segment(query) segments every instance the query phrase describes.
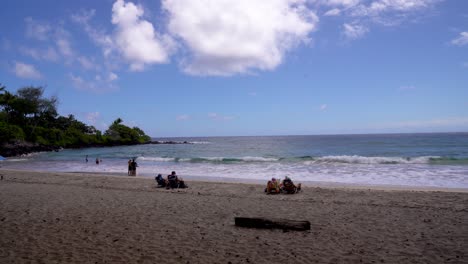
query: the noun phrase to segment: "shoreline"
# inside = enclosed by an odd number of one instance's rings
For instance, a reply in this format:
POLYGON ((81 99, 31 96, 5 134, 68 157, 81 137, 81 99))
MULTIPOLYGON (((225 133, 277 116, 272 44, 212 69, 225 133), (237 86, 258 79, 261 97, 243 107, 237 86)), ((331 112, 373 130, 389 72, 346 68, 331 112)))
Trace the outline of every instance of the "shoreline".
POLYGON ((0 182, 0 263, 32 262, 55 263, 238 263, 417 263, 465 263, 468 259, 468 195, 464 192, 390 190, 343 188, 304 187, 302 192, 292 195, 266 195, 263 191, 264 185, 240 183, 188 181, 189 189, 168 190, 157 188, 153 178, 96 174, 40 172, 5 170, 0 169, 3 178, 0 182), (233 219, 238 216, 298 220, 305 220, 311 223, 311 231, 288 231, 236 227, 233 219))
MULTIPOLYGON (((314 181, 297 181, 297 183, 301 183, 303 187, 317 188, 334 189, 365 190, 397 191, 431 192, 445 192, 468 193, 468 188, 453 188, 445 187, 423 186, 388 185, 355 184, 353 183, 326 182, 314 181)), ((193 176, 185 175, 181 177, 188 182, 199 182, 224 184, 242 184, 260 186, 266 186, 266 182, 270 179, 261 180, 240 178, 217 177, 201 176, 193 176)), ((117 177, 117 178, 124 177, 136 179, 151 179, 154 183, 154 176, 129 176, 125 173, 105 172, 82 172, 78 171, 72 172, 35 171, 26 170, 6 169, 0 168, 0 174, 4 171, 23 173, 52 174, 90 176, 117 177)))

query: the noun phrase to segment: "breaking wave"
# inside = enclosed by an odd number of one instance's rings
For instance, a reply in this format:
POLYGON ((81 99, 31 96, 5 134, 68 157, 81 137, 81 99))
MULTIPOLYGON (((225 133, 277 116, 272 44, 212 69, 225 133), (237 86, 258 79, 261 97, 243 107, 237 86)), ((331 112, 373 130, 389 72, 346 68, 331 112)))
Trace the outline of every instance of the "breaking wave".
POLYGON ((223 164, 236 163, 274 163, 278 162, 285 163, 293 163, 300 162, 307 165, 320 164, 426 164, 449 165, 468 165, 468 158, 458 158, 448 157, 430 156, 408 157, 370 157, 354 155, 339 155, 335 156, 329 156, 315 157, 307 156, 287 158, 246 156, 247 157, 197 157, 191 158, 169 157, 140 157, 137 159, 141 161, 166 162, 178 162, 201 163, 219 163, 223 164))

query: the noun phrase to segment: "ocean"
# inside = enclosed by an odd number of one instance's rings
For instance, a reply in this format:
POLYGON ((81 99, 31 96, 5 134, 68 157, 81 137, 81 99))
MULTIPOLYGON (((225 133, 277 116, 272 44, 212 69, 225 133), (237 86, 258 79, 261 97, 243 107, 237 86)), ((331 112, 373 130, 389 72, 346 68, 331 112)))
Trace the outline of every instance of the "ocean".
POLYGON ((288 176, 297 182, 353 184, 362 185, 386 185, 455 188, 468 188, 468 133, 438 133, 434 134, 386 134, 338 135, 282 136, 203 137, 185 138, 156 138, 153 140, 187 142, 191 144, 154 144, 130 146, 62 150, 58 152, 44 152, 0 161, 0 167, 7 169, 23 169, 37 171, 108 173, 127 175, 127 163, 130 158, 136 158, 138 164, 137 175, 145 177, 153 177, 159 173, 166 175, 173 171, 182 177, 195 178, 210 178, 229 181, 266 181, 272 177, 281 178, 288 176), (103 160, 98 166, 95 162, 96 158, 103 160), (87 154, 90 162, 84 162, 87 154))

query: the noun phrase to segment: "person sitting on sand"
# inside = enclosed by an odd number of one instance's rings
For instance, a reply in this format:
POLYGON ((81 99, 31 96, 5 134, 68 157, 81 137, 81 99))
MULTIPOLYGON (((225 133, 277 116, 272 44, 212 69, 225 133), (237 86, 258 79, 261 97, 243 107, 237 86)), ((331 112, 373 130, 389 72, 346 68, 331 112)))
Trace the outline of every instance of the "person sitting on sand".
POLYGON ((158 174, 155 178, 155 180, 157 183, 157 187, 166 187, 166 182, 162 176, 162 174, 158 174))
POLYGON ((267 186, 265 190, 266 193, 269 194, 279 194, 281 190, 280 187, 279 181, 275 178, 273 177, 271 181, 268 181, 267 186))
POLYGON ((288 177, 286 176, 281 185, 281 189, 283 193, 289 194, 293 194, 299 192, 301 189, 301 184, 298 184, 298 186, 294 185, 293 181, 288 177))
POLYGON ((167 176, 166 187, 166 189, 173 188, 188 188, 188 187, 182 179, 177 176, 175 171, 172 171, 170 175, 167 176))

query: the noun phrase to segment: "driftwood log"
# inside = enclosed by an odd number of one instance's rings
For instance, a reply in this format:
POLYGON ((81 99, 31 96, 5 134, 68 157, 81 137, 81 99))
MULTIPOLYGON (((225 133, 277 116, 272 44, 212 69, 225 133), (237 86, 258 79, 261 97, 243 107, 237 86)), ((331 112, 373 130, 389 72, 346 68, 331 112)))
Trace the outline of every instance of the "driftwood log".
POLYGON ((310 225, 311 225, 309 221, 302 221, 282 219, 273 219, 261 218, 239 217, 235 217, 235 224, 236 226, 252 228, 273 229, 294 230, 299 231, 310 230, 310 225))

